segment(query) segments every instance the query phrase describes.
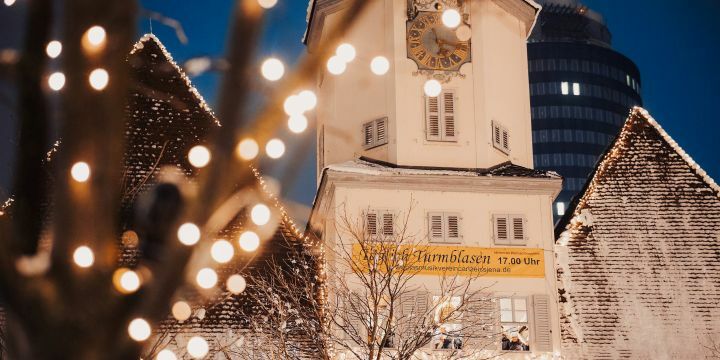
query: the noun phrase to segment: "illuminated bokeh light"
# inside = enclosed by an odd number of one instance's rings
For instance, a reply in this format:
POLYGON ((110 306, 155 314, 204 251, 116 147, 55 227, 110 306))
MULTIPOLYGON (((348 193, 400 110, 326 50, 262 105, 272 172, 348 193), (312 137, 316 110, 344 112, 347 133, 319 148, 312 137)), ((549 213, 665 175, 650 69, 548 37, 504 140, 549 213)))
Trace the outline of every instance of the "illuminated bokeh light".
POLYGON ((356 56, 356 50, 351 44, 345 43, 342 44, 337 47, 336 51, 336 55, 343 61, 347 63, 348 63, 354 60, 356 56))
POLYGON ((371 69, 372 72, 377 75, 382 75, 386 74, 389 70, 390 66, 388 59, 383 56, 378 56, 374 58, 373 58, 370 65, 371 69))
POLYGON ((204 289, 209 289, 213 287, 217 284, 218 278, 217 273, 213 269, 209 268, 203 268, 198 272, 196 277, 196 281, 199 286, 204 289))
POLYGON ((454 28, 460 25, 462 17, 460 13, 455 9, 450 8, 444 11, 442 15, 442 21, 445 26, 450 28, 454 28))
POLYGON ((85 246, 80 246, 74 251, 73 255, 73 259, 76 265, 83 268, 87 268, 93 265, 95 259, 93 251, 89 247, 85 246))
POLYGON ((62 50, 62 44, 60 41, 54 40, 48 43, 46 47, 46 54, 51 58, 56 58, 61 54, 62 50))
POLYGON ((246 281, 243 276, 236 274, 231 276, 227 279, 226 286, 229 292, 236 295, 241 293, 245 290, 246 286, 246 281))
POLYGON ((211 154, 208 148, 202 145, 199 145, 192 147, 188 154, 188 159, 191 165, 197 168, 202 168, 208 165, 211 159, 211 154))
POLYGON ((233 259, 234 253, 234 249, 231 243, 225 240, 218 240, 212 245, 211 250, 211 256, 216 262, 221 263, 226 263, 233 259))
POLYGON ((285 68, 283 63, 279 59, 275 58, 268 58, 262 63, 261 70, 263 77, 270 81, 276 81, 282 78, 285 72, 285 68))
POLYGON ((256 158, 259 152, 259 146, 255 140, 251 139, 244 139, 239 142, 236 148, 236 152, 237 156, 244 160, 248 161, 256 158))
POLYGON ((255 232, 251 231, 245 231, 240 235, 239 240, 239 244, 242 249, 247 252, 252 252, 256 250, 259 246, 260 241, 259 237, 255 232))
POLYGON ((109 82, 109 74, 105 69, 99 68, 92 71, 89 76, 89 82, 92 88, 99 91, 105 89, 109 82))
POLYGON ((187 302, 182 301, 178 301, 173 304, 171 311, 174 318, 179 321, 184 321, 190 318, 191 314, 192 314, 192 310, 190 306, 187 302))
POLYGON ((128 329, 128 333, 133 340, 138 341, 145 341, 150 337, 151 333, 151 328, 148 322, 141 318, 136 318, 129 323, 128 329))
POLYGON ((48 85, 52 90, 57 91, 61 90, 64 86, 66 81, 65 75, 61 72, 53 72, 48 78, 48 85))
POLYGON ((267 154, 270 158, 277 159, 283 155, 285 151, 285 144, 279 139, 271 139, 266 145, 265 149, 267 154))
POLYGON ((296 115, 289 116, 288 123, 288 128, 294 133, 300 133, 306 130, 308 125, 308 121, 307 117, 301 114, 296 115))
POLYGON ((271 213, 269 207, 264 204, 256 204, 251 210, 251 218, 253 222, 257 225, 261 226, 266 224, 270 221, 271 213))
POLYGON ((207 342, 204 338, 197 336, 190 338, 187 344, 187 351, 190 356, 196 359, 204 358, 209 352, 209 347, 207 342))
POLYGON ((435 97, 439 96, 442 90, 442 86, 440 82, 434 79, 432 79, 427 81, 424 85, 424 91, 427 96, 431 97, 435 97))

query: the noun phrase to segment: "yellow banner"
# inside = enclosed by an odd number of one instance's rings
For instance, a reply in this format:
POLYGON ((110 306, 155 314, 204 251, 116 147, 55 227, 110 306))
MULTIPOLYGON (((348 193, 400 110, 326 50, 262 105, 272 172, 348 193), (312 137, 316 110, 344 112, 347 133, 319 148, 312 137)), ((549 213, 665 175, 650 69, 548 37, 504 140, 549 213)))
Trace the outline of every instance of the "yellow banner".
POLYGON ((392 262, 392 260, 383 260, 381 254, 391 254, 388 256, 402 259, 398 263, 409 270, 418 274, 435 275, 445 275, 505 277, 543 278, 545 274, 544 253, 542 249, 534 248, 488 248, 453 246, 421 246, 403 245, 397 249, 389 244, 384 246, 384 251, 377 249, 367 249, 363 253, 363 248, 356 243, 353 247, 353 256, 355 263, 359 268, 368 269, 373 263, 382 268, 386 267, 383 262, 392 262))

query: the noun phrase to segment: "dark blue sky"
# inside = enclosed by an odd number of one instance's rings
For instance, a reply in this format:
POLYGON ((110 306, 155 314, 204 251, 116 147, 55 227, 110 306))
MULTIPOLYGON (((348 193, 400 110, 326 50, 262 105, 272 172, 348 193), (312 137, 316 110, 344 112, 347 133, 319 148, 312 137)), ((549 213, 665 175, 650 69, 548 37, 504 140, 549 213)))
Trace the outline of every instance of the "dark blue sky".
MULTIPOLYGON (((688 2, 649 0, 584 0, 585 4, 604 15, 613 36, 613 47, 632 59, 641 70, 645 106, 678 143, 715 179, 720 180, 720 160, 716 157, 720 150, 720 144, 716 139, 720 129, 715 107, 720 105, 720 73, 717 68, 720 48, 716 38, 720 33, 715 26, 716 16, 720 11, 720 3, 716 0, 695 0, 688 2)), ((153 31, 163 42, 178 62, 197 55, 221 56, 224 50, 232 0, 193 1, 141 0, 144 7, 176 19, 182 22, 190 42, 186 45, 179 42, 171 29, 154 22, 153 31)), ((303 53, 304 49, 300 41, 304 33, 307 4, 306 0, 279 0, 278 5, 269 12, 258 58, 273 54, 292 65, 303 53)), ((285 131, 281 136, 290 140, 288 153, 302 152, 302 171, 288 180, 284 175, 287 164, 281 163, 267 171, 278 176, 288 185, 284 192, 297 201, 309 204, 314 196, 315 176, 314 129, 309 129, 303 135, 290 137, 285 131)), ((212 105, 216 101, 218 75, 206 74, 192 79, 198 89, 212 105)), ((7 45, 7 40, 16 30, 8 20, 16 16, 19 9, 0 9, 0 33, 5 34, 0 39, 0 45, 7 45)), ((142 19, 139 23, 140 33, 149 32, 149 22, 142 19)), ((2 141, 6 142, 9 129, 4 115, 2 141)), ((0 170, 8 169, 7 156, 0 170)))

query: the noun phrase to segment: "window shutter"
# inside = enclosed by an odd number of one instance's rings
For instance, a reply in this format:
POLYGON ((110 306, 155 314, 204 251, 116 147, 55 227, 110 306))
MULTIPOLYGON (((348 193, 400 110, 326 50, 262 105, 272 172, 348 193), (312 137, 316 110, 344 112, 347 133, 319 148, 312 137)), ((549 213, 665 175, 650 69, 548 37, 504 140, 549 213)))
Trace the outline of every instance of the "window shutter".
POLYGON ((415 306, 414 317, 424 317, 428 315, 429 307, 429 293, 425 291, 415 291, 415 306))
POLYGON ((503 128, 502 131, 502 148, 507 152, 509 152, 510 148, 509 147, 509 132, 507 129, 503 128))
POLYGON ((500 338, 500 332, 498 326, 498 311, 496 302, 491 298, 485 297, 472 300, 465 307, 465 312, 463 315, 463 326, 467 329, 463 332, 463 336, 467 336, 465 348, 472 349, 490 349, 494 350, 498 348, 497 343, 500 338))
POLYGON ((512 238, 513 242, 518 243, 525 243, 525 221, 523 217, 516 216, 511 218, 512 222, 512 238))
POLYGON ((387 143, 387 118, 381 118, 383 119, 378 119, 376 122, 376 142, 375 140, 376 145, 379 145, 387 143))
POLYGON ((452 241, 458 241, 460 238, 460 216, 456 214, 449 214, 446 216, 447 226, 447 232, 446 236, 447 240, 452 241))
POLYGON ((428 140, 440 140, 441 136, 440 127, 440 113, 439 108, 438 97, 425 97, 426 107, 426 135, 428 140))
POLYGON ((349 301, 351 302, 350 307, 346 313, 346 317, 348 318, 348 329, 346 329, 346 335, 350 340, 354 340, 352 336, 348 335, 347 333, 356 335, 358 340, 363 341, 367 341, 367 328, 366 320, 361 318, 366 315, 364 310, 366 306, 363 302, 359 294, 355 292, 351 292, 349 301))
POLYGON ((501 215, 495 215, 493 218, 495 233, 495 243, 501 244, 505 244, 509 243, 508 218, 507 216, 501 215))
POLYGON ((373 122, 368 122, 370 123, 365 123, 363 126, 363 145, 366 147, 372 146, 374 142, 374 135, 373 122))
POLYGON ((394 234, 394 214, 389 212, 384 212, 382 215, 382 234, 390 236, 394 234))
POLYGON ((496 147, 500 147, 502 146, 501 137, 501 131, 500 127, 496 124, 494 124, 492 125, 493 129, 493 140, 494 144, 496 147))
POLYGON ((378 234, 377 227, 378 223, 377 218, 377 213, 373 212, 368 212, 366 215, 366 228, 369 235, 376 235, 378 234))
POLYGON ((397 319, 397 325, 399 329, 399 334, 408 334, 408 332, 413 325, 416 324, 416 318, 415 316, 416 312, 415 308, 416 304, 415 292, 406 292, 399 297, 400 304, 396 308, 395 318, 397 319))
POLYGON ((442 241, 444 237, 443 222, 443 213, 429 213, 428 216, 430 241, 442 241))
POLYGON ((455 140, 456 138, 455 106, 455 96, 454 92, 447 91, 442 94, 443 98, 443 109, 442 113, 443 119, 443 140, 455 140))
POLYGON ((534 351, 543 352, 547 352, 552 351, 551 320, 549 314, 549 297, 546 295, 535 295, 533 298, 533 310, 534 332, 532 336, 534 339, 534 346, 530 348, 534 351))

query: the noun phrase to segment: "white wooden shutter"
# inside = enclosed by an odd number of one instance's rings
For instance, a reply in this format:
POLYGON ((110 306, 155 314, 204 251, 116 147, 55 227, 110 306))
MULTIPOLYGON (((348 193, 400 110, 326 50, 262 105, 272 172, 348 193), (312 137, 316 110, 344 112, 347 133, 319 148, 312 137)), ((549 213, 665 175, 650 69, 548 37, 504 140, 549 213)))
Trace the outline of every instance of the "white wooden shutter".
POLYGON ((461 239, 460 218, 460 214, 446 214, 445 218, 446 224, 446 240, 452 242, 457 242, 461 239))
POLYGON ((499 125, 493 122, 492 127, 492 129, 493 143, 495 147, 500 148, 502 147, 502 143, 501 139, 502 139, 501 129, 499 125))
POLYGON ((428 214, 429 229, 429 233, 430 241, 435 241, 439 242, 444 240, 443 217, 443 213, 437 212, 432 212, 428 214))
POLYGON ((426 134, 427 140, 441 140, 440 117, 440 113, 438 97, 433 97, 425 96, 426 112, 426 134))
POLYGON ((494 350, 498 348, 496 344, 500 339, 499 322, 497 304, 491 297, 484 297, 472 300, 466 305, 463 317, 463 325, 465 329, 462 334, 467 338, 464 348, 471 349, 490 349, 494 350))
POLYGON ((526 244, 525 218, 521 216, 512 216, 508 218, 511 220, 512 239, 511 243, 516 244, 526 244))
POLYGON ((365 147, 369 147, 373 145, 375 141, 374 138, 374 122, 369 122, 364 124, 363 125, 363 146, 365 147))
POLYGON ((455 100, 455 96, 454 92, 450 91, 446 91, 442 93, 442 117, 443 123, 442 136, 443 140, 448 140, 452 141, 456 140, 456 133, 455 100))
POLYGON ((363 319, 365 312, 366 305, 359 294, 355 292, 351 292, 349 301, 352 302, 351 307, 345 316, 348 320, 348 322, 346 332, 351 334, 355 334, 360 341, 366 341, 367 337, 367 319, 363 319))
MULTIPOLYGON (((423 290, 415 291, 415 306, 414 317, 424 317, 428 315, 429 309, 429 293, 423 290)), ((415 320, 416 323, 419 323, 419 321, 415 320)))
POLYGON ((402 335, 403 334, 407 334, 410 328, 415 322, 415 309, 416 303, 415 292, 406 292, 400 296, 399 302, 400 302, 399 306, 396 306, 396 310, 395 317, 397 320, 397 325, 399 329, 398 333, 402 335))
POLYGON ((502 128, 501 130, 502 134, 502 145, 503 151, 504 149, 507 154, 510 150, 509 143, 509 132, 506 128, 502 128))
POLYGON ((494 231, 495 243, 500 244, 510 244, 510 237, 508 216, 504 215, 494 215, 493 217, 494 231))
POLYGON ((391 212, 383 212, 382 215, 382 234, 385 235, 390 236, 394 234, 394 214, 391 212))
POLYGON ((533 311, 534 333, 531 334, 531 340, 534 344, 530 349, 537 352, 548 352, 552 351, 552 344, 551 323, 549 305, 549 297, 546 295, 535 295, 533 298, 533 311))
POLYGON ((386 144, 387 142, 387 118, 382 118, 377 120, 376 119, 375 145, 379 145, 386 144))
POLYGON ((370 235, 377 235, 378 233, 378 224, 377 213, 375 212, 370 212, 366 213, 366 225, 367 233, 370 235))

